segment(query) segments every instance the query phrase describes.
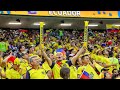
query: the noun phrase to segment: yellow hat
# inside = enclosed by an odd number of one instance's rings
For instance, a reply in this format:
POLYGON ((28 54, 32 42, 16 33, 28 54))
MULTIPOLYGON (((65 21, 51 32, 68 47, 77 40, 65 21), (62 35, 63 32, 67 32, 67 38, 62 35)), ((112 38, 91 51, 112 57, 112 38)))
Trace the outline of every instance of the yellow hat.
POLYGON ((17 57, 14 61, 14 64, 19 65, 20 65, 20 61, 17 57))

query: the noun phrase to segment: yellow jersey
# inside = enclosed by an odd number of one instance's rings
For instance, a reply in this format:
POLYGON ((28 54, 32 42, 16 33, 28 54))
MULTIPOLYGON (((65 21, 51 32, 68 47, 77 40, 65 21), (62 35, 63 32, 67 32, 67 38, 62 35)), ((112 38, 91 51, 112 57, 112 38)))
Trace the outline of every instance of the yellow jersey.
POLYGON ((48 79, 48 77, 45 71, 45 70, 40 68, 40 69, 37 70, 33 69, 28 70, 26 75, 26 79, 48 79))
POLYGON ((20 73, 12 68, 13 69, 7 69, 6 72, 6 78, 9 79, 21 79, 21 77, 20 73))
POLYGON ((80 66, 79 68, 78 66, 77 74, 81 75, 83 71, 86 67, 87 66, 80 66))
POLYGON ((63 66, 65 66, 69 68, 69 66, 71 66, 72 65, 70 59, 69 61, 63 60, 60 62, 62 64, 54 63, 53 63, 51 67, 53 72, 54 78, 55 79, 60 79, 61 78, 60 75, 60 71, 63 66))
POLYGON ((72 65, 69 67, 70 71, 70 79, 77 79, 77 68, 74 66, 72 65))
POLYGON ((24 61, 20 63, 21 75, 24 75, 27 71, 27 67, 29 67, 29 65, 27 61, 28 60, 24 60, 24 61))
POLYGON ((47 61, 46 61, 42 64, 43 70, 44 68, 47 73, 50 69, 51 70, 50 66, 49 66, 47 61))

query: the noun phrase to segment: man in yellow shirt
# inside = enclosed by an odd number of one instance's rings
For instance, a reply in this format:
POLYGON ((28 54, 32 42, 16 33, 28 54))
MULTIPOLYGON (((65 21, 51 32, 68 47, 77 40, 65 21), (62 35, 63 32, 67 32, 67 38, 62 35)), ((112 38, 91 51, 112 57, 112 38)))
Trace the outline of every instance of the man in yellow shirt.
POLYGON ((71 60, 66 60, 63 64, 64 59, 63 61, 64 56, 61 52, 57 52, 56 55, 56 62, 52 62, 52 61, 47 55, 43 49, 43 48, 40 47, 40 48, 42 51, 44 57, 47 61, 52 70, 54 75, 54 79, 60 79, 61 78, 60 75, 60 71, 61 67, 65 66, 68 67, 72 65, 75 65, 75 63, 81 53, 82 54, 85 50, 83 46, 79 51, 71 60))
POLYGON ((89 59, 91 58, 87 55, 83 55, 81 58, 82 62, 81 61, 82 65, 83 66, 78 67, 77 73, 78 75, 78 77, 79 79, 83 71, 89 63, 92 67, 93 66, 89 59))
POLYGON ((26 75, 26 79, 48 79, 48 77, 45 71, 42 67, 41 65, 40 67, 40 61, 38 57, 36 56, 32 56, 29 58, 29 62, 31 65, 31 69, 27 71, 26 75))

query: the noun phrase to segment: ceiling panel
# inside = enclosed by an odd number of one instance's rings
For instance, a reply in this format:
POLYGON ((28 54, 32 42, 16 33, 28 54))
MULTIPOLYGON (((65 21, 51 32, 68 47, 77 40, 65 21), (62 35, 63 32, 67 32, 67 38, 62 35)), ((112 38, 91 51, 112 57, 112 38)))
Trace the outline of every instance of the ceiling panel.
POLYGON ((0 15, 0 28, 15 28, 13 29, 20 28, 28 28, 39 29, 39 26, 36 26, 32 25, 33 23, 42 21, 46 23, 45 27, 43 28, 47 28, 60 29, 60 28, 67 29, 83 29, 84 27, 84 21, 87 20, 91 23, 98 23, 99 25, 100 20, 101 22, 102 20, 103 24, 101 24, 97 27, 88 27, 91 29, 105 29, 107 23, 108 24, 120 24, 120 20, 118 19, 98 19, 82 18, 70 18, 54 17, 41 17, 25 16, 18 16, 4 15, 0 15), (11 21, 16 21, 16 19, 20 19, 20 20, 22 24, 23 25, 18 26, 20 25, 9 25, 7 24, 11 21), (70 27, 62 27, 58 24, 60 24, 63 19, 65 23, 72 23, 72 26, 70 27))

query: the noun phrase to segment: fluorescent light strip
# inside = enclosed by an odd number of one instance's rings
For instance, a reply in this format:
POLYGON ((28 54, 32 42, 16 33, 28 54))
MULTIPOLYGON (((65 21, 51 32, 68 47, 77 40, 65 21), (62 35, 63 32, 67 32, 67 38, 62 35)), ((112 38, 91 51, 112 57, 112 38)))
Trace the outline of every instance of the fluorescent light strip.
POLYGON ((97 26, 99 25, 96 24, 90 24, 87 26, 94 26, 92 27, 97 26))
POLYGON ((63 26, 71 26, 73 24, 67 23, 64 23, 59 25, 63 26))
MULTIPOLYGON (((40 25, 40 23, 35 23, 32 25, 40 25)), ((46 25, 45 23, 44 25, 46 25)))
POLYGON ((23 23, 17 23, 11 22, 7 24, 14 25, 21 25, 23 23))
POLYGON ((116 26, 120 26, 120 25, 113 25, 116 26))

